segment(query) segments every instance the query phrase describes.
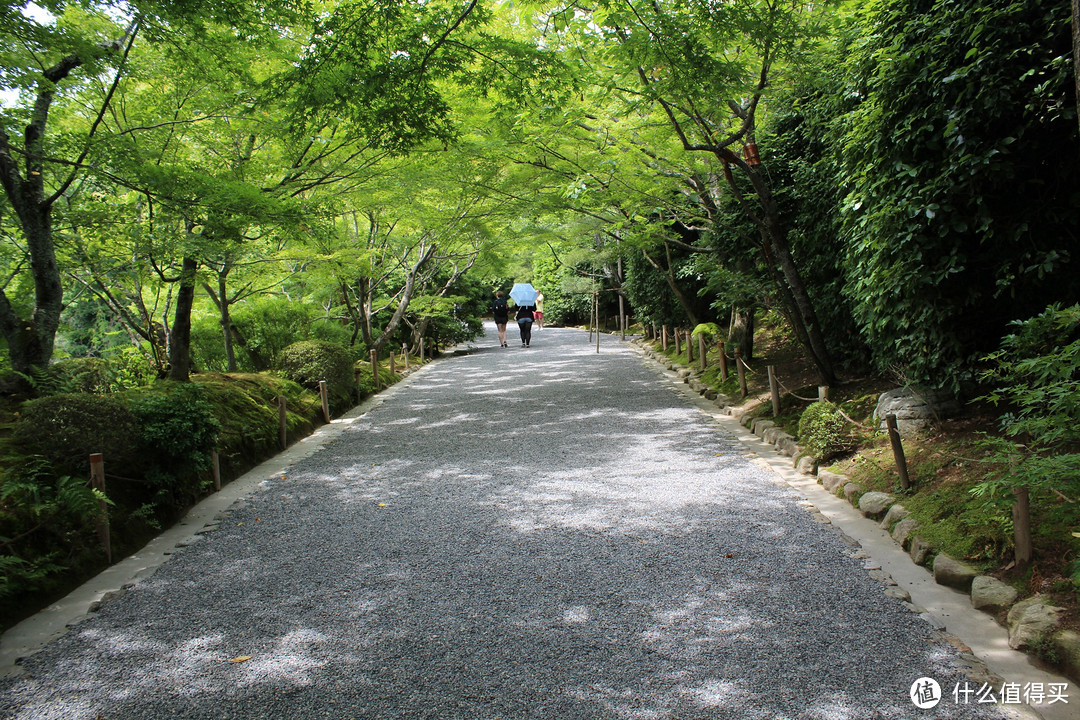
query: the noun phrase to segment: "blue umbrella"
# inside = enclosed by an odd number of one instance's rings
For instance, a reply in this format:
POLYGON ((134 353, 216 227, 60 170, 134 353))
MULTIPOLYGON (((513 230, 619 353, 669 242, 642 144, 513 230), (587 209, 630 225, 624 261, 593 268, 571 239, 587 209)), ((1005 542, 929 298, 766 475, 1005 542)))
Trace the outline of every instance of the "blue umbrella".
POLYGON ((539 293, 530 283, 515 283, 509 294, 518 306, 533 306, 539 293))

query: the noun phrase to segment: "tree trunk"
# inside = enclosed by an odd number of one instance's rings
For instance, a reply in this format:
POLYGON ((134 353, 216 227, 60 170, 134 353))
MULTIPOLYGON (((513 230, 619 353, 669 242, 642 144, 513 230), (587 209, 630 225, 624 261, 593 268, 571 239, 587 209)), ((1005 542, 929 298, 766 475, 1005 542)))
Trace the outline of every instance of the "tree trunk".
POLYGON ((1074 80, 1078 117, 1078 122, 1080 122, 1080 0, 1072 0, 1072 43, 1074 66, 1074 80))
MULTIPOLYGON (((63 292, 52 235, 52 211, 54 202, 61 197, 77 176, 78 168, 87 153, 78 158, 68 176, 49 197, 45 191, 45 166, 47 161, 45 138, 51 108, 58 85, 85 62, 81 53, 70 53, 41 73, 28 122, 24 128, 22 148, 12 149, 9 135, 0 128, 0 183, 18 219, 25 239, 35 291, 34 307, 28 320, 18 316, 4 292, 0 289, 0 331, 7 341, 13 369, 24 373, 35 367, 46 367, 51 359, 63 305, 63 292), (19 169, 20 160, 24 163, 25 175, 19 169)), ((96 52, 107 53, 119 51, 122 40, 108 45, 101 45, 96 52)), ((99 119, 103 116, 111 98, 110 91, 99 111, 99 119)), ((125 36, 134 42, 134 24, 125 36)), ((93 137, 96 121, 86 138, 93 137)), ((79 52, 90 54, 95 51, 85 49, 79 52)))
POLYGON ((174 318, 170 332, 169 356, 170 364, 168 378, 186 383, 190 378, 191 360, 190 353, 191 313, 194 302, 198 262, 192 257, 184 257, 179 290, 177 295, 174 318))
POLYGON ((700 322, 691 304, 685 294, 678 285, 670 268, 665 269, 655 260, 650 256, 646 250, 642 249, 642 254, 649 263, 661 273, 675 296, 691 324, 696 327, 700 322))
POLYGON ((218 284, 220 320, 227 363, 227 372, 233 373, 237 371, 237 366, 233 341, 234 336, 230 308, 230 303, 227 293, 227 283, 228 263, 222 271, 218 273, 218 284))
POLYGON ((748 309, 733 309, 732 334, 737 343, 743 358, 747 360, 753 359, 755 323, 755 311, 753 307, 748 309))
POLYGON ((1032 559, 1032 545, 1029 488, 1022 486, 1014 489, 1015 502, 1013 508, 1015 559, 1017 567, 1022 570, 1027 568, 1032 559))
MULTIPOLYGON (((5 293, 0 289, 0 329, 7 341, 13 370, 26 373, 33 367, 46 367, 51 359, 62 310, 63 291, 52 236, 52 202, 45 198, 42 176, 43 164, 39 155, 27 159, 28 179, 24 181, 12 156, 7 135, 0 131, 0 178, 10 202, 18 217, 30 258, 30 267, 34 285, 34 307, 29 318, 21 318, 10 303, 5 293)), ((30 140, 32 125, 27 130, 27 149, 40 150, 39 144, 30 140)))
POLYGON ((826 343, 811 300, 789 249, 774 197, 766 180, 758 170, 747 166, 746 170, 761 204, 763 213, 763 222, 774 257, 781 271, 795 306, 790 311, 802 321, 806 335, 806 345, 817 368, 823 385, 834 385, 836 380, 826 343))

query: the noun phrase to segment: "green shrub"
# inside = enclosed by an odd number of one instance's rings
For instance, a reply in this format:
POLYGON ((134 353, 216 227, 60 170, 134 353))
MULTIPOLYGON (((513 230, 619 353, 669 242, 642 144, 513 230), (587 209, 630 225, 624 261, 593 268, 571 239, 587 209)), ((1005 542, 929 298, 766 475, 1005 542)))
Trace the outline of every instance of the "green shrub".
POLYGON ((209 467, 209 452, 214 450, 220 426, 201 388, 197 384, 164 382, 154 388, 152 392, 137 394, 132 401, 132 412, 142 428, 142 450, 144 459, 149 465, 145 477, 148 485, 158 493, 154 500, 166 507, 180 508, 199 497, 204 480, 199 475, 209 467))
POLYGON ((138 422, 122 396, 67 393, 36 399, 24 404, 14 425, 13 435, 17 444, 26 454, 42 456, 59 472, 80 477, 87 477, 89 472, 88 458, 91 453, 103 453, 107 462, 126 466, 138 464, 141 433, 138 422))
POLYGON ((798 428, 800 444, 815 457, 826 459, 842 452, 851 444, 845 421, 835 404, 828 402, 817 402, 808 406, 800 418, 798 428))
POLYGON ((76 393, 85 393, 104 394, 120 389, 115 371, 110 362, 101 358, 88 357, 66 359, 51 365, 46 369, 38 384, 38 390, 41 395, 50 395, 76 393))
POLYGON ((325 380, 332 407, 337 411, 350 405, 355 395, 354 364, 352 355, 348 348, 335 343, 314 340, 295 343, 284 349, 278 359, 278 369, 282 375, 306 388, 317 391, 319 386, 319 382, 325 380))

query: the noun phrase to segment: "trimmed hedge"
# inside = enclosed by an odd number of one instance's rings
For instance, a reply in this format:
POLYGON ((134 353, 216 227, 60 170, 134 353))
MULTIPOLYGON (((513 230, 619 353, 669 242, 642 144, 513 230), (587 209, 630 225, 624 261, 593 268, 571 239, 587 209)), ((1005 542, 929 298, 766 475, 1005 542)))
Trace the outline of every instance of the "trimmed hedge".
POLYGON ((110 461, 135 473, 145 466, 141 457, 141 429, 125 397, 117 395, 98 395, 79 393, 65 393, 32 400, 24 404, 13 429, 13 437, 19 448, 26 454, 43 456, 59 473, 86 478, 89 473, 88 456, 92 453, 102 452, 110 461))
POLYGON ((348 348, 332 342, 310 340, 292 344, 284 349, 278 359, 278 370, 286 378, 317 392, 320 381, 326 381, 331 408, 335 413, 352 406, 356 393, 354 374, 354 363, 352 355, 348 348))

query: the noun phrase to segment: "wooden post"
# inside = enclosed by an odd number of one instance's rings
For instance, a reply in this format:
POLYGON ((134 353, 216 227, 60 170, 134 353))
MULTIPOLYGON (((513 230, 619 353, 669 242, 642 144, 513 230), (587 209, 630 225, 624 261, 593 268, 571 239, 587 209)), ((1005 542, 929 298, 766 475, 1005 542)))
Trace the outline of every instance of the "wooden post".
POLYGON ((621 340, 625 340, 626 334, 627 319, 625 311, 625 300, 620 289, 618 297, 619 297, 619 309, 621 340))
POLYGON ((699 368, 703 373, 706 369, 707 365, 707 352, 704 334, 699 334, 698 337, 699 359, 699 368))
POLYGON ((659 336, 656 324, 652 322, 651 327, 652 331, 651 340, 656 341, 659 336))
POLYGON ((379 369, 377 357, 377 351, 371 349, 370 354, 370 359, 374 380, 375 391, 377 392, 381 390, 381 383, 379 375, 379 369))
POLYGON ((406 343, 402 343, 402 352, 404 368, 406 372, 409 370, 409 357, 406 343))
POLYGON ((287 411, 286 398, 283 396, 279 396, 278 399, 279 421, 279 436, 282 449, 287 448, 287 411))
POLYGON ((594 293, 597 323, 596 344, 596 353, 599 354, 600 350, 600 312, 599 293, 598 291, 594 293))
POLYGON ((721 381, 727 381, 729 372, 728 368, 725 345, 724 341, 719 341, 718 346, 718 350, 720 359, 721 375, 721 381))
POLYGON ((395 356, 393 352, 391 352, 389 358, 389 370, 392 377, 396 375, 395 360, 395 356))
POLYGON ((691 331, 687 329, 685 336, 688 366, 692 365, 694 361, 693 346, 693 337, 691 331))
POLYGON ((735 359, 740 385, 742 396, 744 399, 748 394, 748 389, 745 374, 745 365, 742 359, 741 350, 737 347, 735 350, 735 359))
POLYGON ((1032 559, 1032 546, 1029 489, 1025 486, 1013 488, 1015 500, 1012 512, 1014 527, 1015 561, 1018 569, 1026 569, 1032 559))
POLYGON ((829 386, 821 385, 823 386, 818 386, 818 398, 819 402, 825 402, 829 400, 829 386))
POLYGON ((773 417, 778 417, 780 414, 780 400, 779 385, 775 371, 775 366, 767 366, 772 405, 773 417))
POLYGON ((211 458, 211 470, 215 491, 220 491, 221 487, 220 458, 219 454, 216 450, 212 450, 210 454, 211 458))
POLYGON ((668 348, 668 335, 667 324, 662 325, 662 350, 666 352, 668 348))
MULTIPOLYGON (((103 500, 99 500, 100 517, 98 521, 97 532, 105 553, 108 564, 112 565, 111 539, 107 503, 103 500)), ((103 458, 102 453, 92 453, 89 458, 91 473, 92 487, 104 495, 106 489, 103 458)))
POLYGON ((327 384, 325 380, 319 380, 319 392, 324 419, 325 423, 329 423, 331 420, 329 408, 327 384))
MULTIPOLYGON (((597 336, 599 336, 601 330, 600 315, 599 292, 595 290, 594 295, 594 315, 595 319, 597 336)), ((599 338, 597 340, 599 343, 599 338)))
POLYGON ((904 490, 910 489, 910 484, 905 456, 900 435, 898 431, 896 414, 891 414, 886 416, 886 425, 896 465, 898 470, 901 488, 904 490))
POLYGON ((419 362, 421 365, 424 363, 425 355, 425 341, 423 337, 421 337, 419 343, 419 362))
POLYGON ((675 356, 678 357, 682 353, 681 346, 681 332, 678 328, 674 328, 673 330, 675 342, 675 356))

